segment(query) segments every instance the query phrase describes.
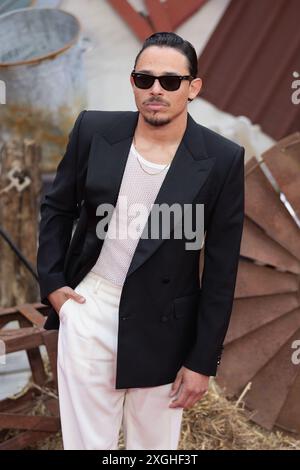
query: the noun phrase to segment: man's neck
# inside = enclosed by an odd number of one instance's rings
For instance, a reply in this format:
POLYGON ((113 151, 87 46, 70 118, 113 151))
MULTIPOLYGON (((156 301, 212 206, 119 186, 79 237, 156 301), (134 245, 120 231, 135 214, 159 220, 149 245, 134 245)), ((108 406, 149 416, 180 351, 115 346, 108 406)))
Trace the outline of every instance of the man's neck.
POLYGON ((150 145, 160 146, 170 146, 175 145, 180 142, 184 134, 187 124, 188 114, 187 112, 173 119, 170 123, 160 126, 154 126, 146 122, 143 116, 139 112, 138 122, 135 131, 135 138, 140 142, 146 142, 150 145))

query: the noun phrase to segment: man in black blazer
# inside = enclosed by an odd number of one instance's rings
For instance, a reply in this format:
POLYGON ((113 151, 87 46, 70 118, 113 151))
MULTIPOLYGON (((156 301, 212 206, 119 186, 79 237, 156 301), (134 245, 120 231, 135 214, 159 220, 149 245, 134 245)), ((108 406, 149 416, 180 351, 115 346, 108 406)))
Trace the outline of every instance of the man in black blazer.
MULTIPOLYGON (((197 56, 192 45, 173 33, 157 33, 146 40, 137 58, 130 79, 138 111, 81 111, 70 134, 66 152, 58 166, 56 176, 51 189, 42 200, 39 244, 37 262, 42 303, 51 306, 44 328, 57 330, 60 325, 59 310, 70 297, 77 302, 85 301, 75 290, 96 263, 104 241, 97 236, 96 229, 101 218, 95 213, 98 205, 108 203, 115 207, 130 148, 133 140, 143 156, 153 162, 171 164, 155 201, 156 204, 204 205, 205 254, 203 275, 200 286, 199 265, 200 247, 187 251, 185 238, 141 238, 138 243, 123 285, 119 308, 118 351, 116 366, 115 390, 145 387, 155 387, 173 382, 172 395, 179 394, 170 407, 190 408, 207 392, 209 377, 216 375, 231 314, 235 287, 244 217, 244 148, 195 122, 187 110, 187 104, 200 93, 202 81, 197 75, 197 56)), ((175 231, 171 222, 170 235, 175 231)))

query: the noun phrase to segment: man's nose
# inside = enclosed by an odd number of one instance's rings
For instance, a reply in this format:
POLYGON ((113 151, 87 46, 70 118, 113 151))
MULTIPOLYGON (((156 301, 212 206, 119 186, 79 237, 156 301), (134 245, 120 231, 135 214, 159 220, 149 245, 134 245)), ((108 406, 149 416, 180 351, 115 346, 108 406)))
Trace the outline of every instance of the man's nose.
POLYGON ((156 94, 157 93, 162 93, 163 91, 163 89, 160 84, 158 79, 156 78, 151 88, 151 92, 152 92, 156 94))

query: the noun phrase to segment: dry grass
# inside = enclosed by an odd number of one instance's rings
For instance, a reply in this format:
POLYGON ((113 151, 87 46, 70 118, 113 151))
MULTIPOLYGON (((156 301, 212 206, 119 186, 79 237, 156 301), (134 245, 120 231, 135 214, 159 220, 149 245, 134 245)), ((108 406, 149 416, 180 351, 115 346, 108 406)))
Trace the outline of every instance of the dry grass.
POLYGON ((179 449, 184 450, 277 450, 300 450, 300 436, 297 438, 279 430, 268 431, 250 421, 251 414, 245 409, 242 401, 236 400, 231 401, 227 399, 218 387, 216 383, 212 381, 209 393, 193 408, 184 411, 179 449))

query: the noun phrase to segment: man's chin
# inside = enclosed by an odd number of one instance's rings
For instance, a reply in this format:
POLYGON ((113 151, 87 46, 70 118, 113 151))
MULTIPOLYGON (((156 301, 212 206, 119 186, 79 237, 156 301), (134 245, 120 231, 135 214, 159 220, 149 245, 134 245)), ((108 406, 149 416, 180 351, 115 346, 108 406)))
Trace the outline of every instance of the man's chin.
POLYGON ((146 123, 155 127, 163 126, 166 125, 171 122, 171 119, 168 117, 164 117, 159 115, 159 113, 151 114, 145 114, 143 113, 142 115, 146 123))

